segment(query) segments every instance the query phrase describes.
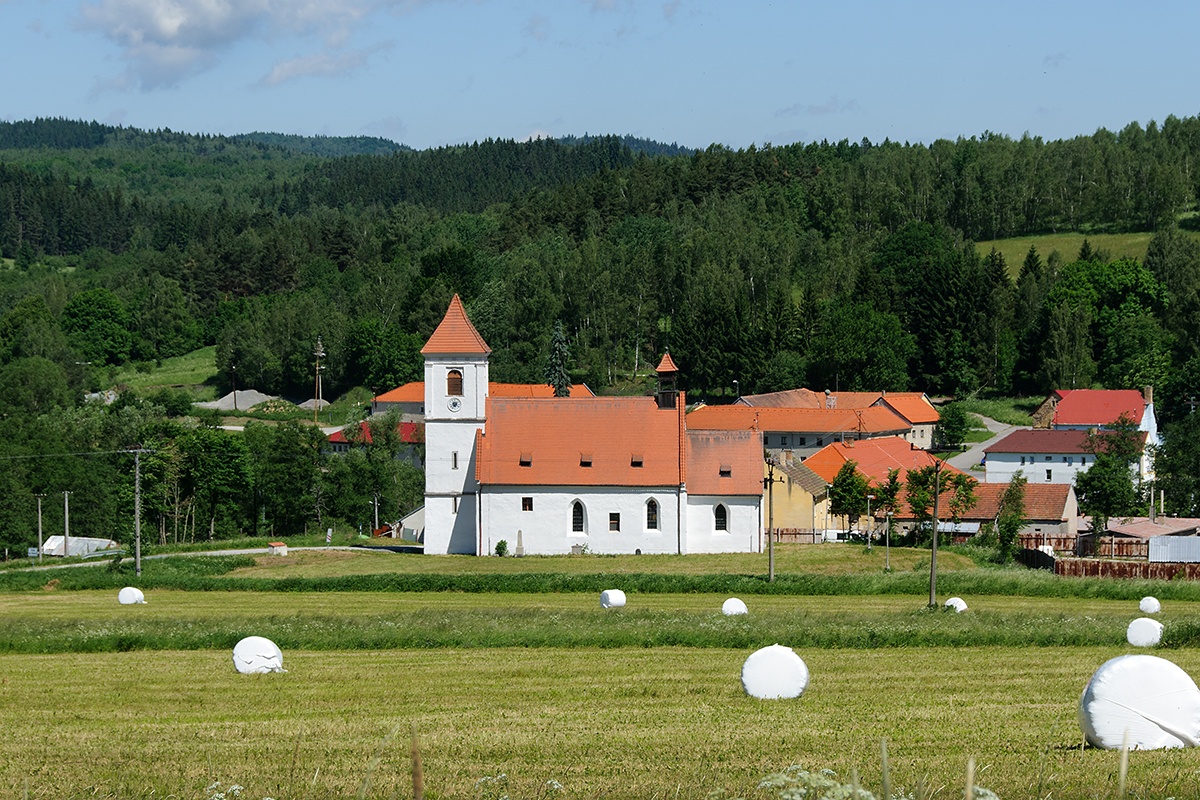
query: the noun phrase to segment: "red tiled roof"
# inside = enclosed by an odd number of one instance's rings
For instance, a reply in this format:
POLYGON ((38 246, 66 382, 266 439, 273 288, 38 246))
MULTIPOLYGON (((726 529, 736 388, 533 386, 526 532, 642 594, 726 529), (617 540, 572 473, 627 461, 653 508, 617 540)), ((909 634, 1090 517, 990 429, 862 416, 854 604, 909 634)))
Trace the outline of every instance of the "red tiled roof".
MULTIPOLYGON (((546 384, 516 384, 489 382, 488 392, 490 396, 523 397, 554 397, 554 389, 546 384)), ((391 390, 373 398, 375 402, 400 403, 419 403, 424 401, 424 381, 415 381, 391 390)), ((570 397, 591 397, 595 395, 586 384, 576 384, 571 387, 570 397)))
POLYGON ((661 374, 666 373, 674 373, 680 371, 668 352, 664 354, 659 364, 656 368, 656 372, 661 374))
POLYGON ((686 487, 689 495, 732 495, 761 496, 763 487, 763 448, 760 434, 752 431, 687 431, 687 456, 686 487))
POLYGON ((424 381, 408 383, 383 393, 373 398, 373 402, 404 403, 420 403, 424 401, 424 381))
MULTIPOLYGON (((1086 446, 1089 432, 1085 430, 1024 429, 1014 431, 999 441, 985 448, 984 453, 1045 454, 1060 454, 1087 453, 1086 446)), ((1113 432, 1098 431, 1097 436, 1108 436, 1113 432)), ((1140 438, 1144 446, 1146 434, 1141 432, 1140 438)))
MULTIPOLYGON (((1025 517, 1030 520, 1053 520, 1060 521, 1066 519, 1067 500, 1072 488, 1070 484, 1060 483, 1026 483, 1024 490, 1025 517)), ((1009 487, 1010 483, 980 483, 975 487, 976 505, 962 516, 966 520, 992 520, 998 515, 1001 496, 1009 487)))
MULTIPOLYGON (((856 470, 872 483, 886 482, 888 472, 893 469, 900 469, 900 481, 905 481, 908 470, 922 468, 933 465, 937 459, 927 451, 915 447, 900 437, 882 437, 882 438, 833 443, 804 460, 803 464, 830 484, 837 473, 848 460, 856 461, 856 470)), ((943 469, 950 472, 962 472, 948 464, 944 464, 943 469)))
POLYGON ((421 354, 453 354, 484 355, 489 354, 491 350, 467 317, 460 298, 455 294, 443 319, 422 349, 421 354))
POLYGON ((523 485, 638 486, 678 486, 680 482, 680 409, 659 409, 654 397, 608 397, 575 399, 489 397, 486 432, 478 438, 476 477, 481 484, 523 485), (632 465, 640 457, 641 467, 632 465))
POLYGON ((861 432, 867 435, 910 431, 911 426, 889 409, 880 405, 861 409, 764 408, 735 404, 719 406, 703 406, 688 413, 687 420, 688 429, 725 430, 758 430, 762 432, 800 432, 820 434, 861 432))
MULTIPOLYGON (((405 443, 419 443, 424 441, 423 423, 411 422, 401 422, 398 426, 401 436, 401 440, 405 443)), ((327 437, 330 443, 338 444, 351 443, 345 433, 345 428, 332 433, 327 437)), ((369 444, 373 441, 368 421, 359 422, 359 429, 364 443, 369 444)))
POLYGON ((880 397, 880 402, 888 405, 903 418, 912 424, 935 424, 940 420, 939 412, 928 400, 923 393, 890 393, 880 397))
POLYGON ((1060 391, 1061 398, 1057 403, 1053 421, 1054 425, 1109 425, 1115 423, 1123 412, 1135 424, 1141 424, 1146 406, 1142 393, 1137 390, 1109 390, 1077 389, 1066 392, 1060 391))

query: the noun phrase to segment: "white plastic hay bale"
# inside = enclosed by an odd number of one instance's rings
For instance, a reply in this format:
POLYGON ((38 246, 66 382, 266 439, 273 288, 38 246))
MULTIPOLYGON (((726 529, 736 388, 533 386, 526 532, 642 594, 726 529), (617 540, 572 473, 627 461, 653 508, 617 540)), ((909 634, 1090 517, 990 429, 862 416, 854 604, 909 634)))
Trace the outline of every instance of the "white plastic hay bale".
POLYGON ((1143 617, 1132 621, 1127 628, 1127 640, 1130 645, 1137 647, 1152 647, 1158 645, 1161 640, 1163 628, 1163 624, 1151 618, 1143 617))
POLYGON ((738 598, 728 598, 722 605, 722 613, 727 616, 738 615, 744 615, 748 614, 748 609, 745 603, 738 598))
POLYGON ((246 674, 277 672, 284 672, 282 651, 274 642, 264 637, 256 636, 251 636, 241 639, 234 648, 232 657, 235 667, 239 673, 246 674))
POLYGON ((626 595, 622 590, 616 589, 602 591, 600 598, 600 604, 602 608, 614 608, 626 606, 626 595))
POLYGON ((944 606, 948 608, 952 608, 956 613, 964 613, 968 608, 966 603, 961 597, 951 597, 945 601, 944 606))
POLYGON ((119 591, 118 600, 120 604, 143 604, 146 602, 143 591, 135 587, 124 587, 119 591))
POLYGON ((1106 661, 1094 674, 1082 693, 1078 711, 1080 725, 1087 741, 1094 746, 1106 749, 1121 749, 1127 743, 1129 748, 1142 750, 1198 746, 1200 742, 1200 691, 1191 677, 1173 662, 1151 655, 1125 655, 1106 661))
POLYGON ((786 699, 798 697, 805 691, 809 681, 809 671, 803 660, 789 647, 776 644, 755 651, 745 661, 741 675, 744 689, 747 694, 758 699, 786 699))
POLYGON ((1145 614, 1155 614, 1161 612, 1161 605, 1158 599, 1152 596, 1147 596, 1142 598, 1139 604, 1139 610, 1145 614))

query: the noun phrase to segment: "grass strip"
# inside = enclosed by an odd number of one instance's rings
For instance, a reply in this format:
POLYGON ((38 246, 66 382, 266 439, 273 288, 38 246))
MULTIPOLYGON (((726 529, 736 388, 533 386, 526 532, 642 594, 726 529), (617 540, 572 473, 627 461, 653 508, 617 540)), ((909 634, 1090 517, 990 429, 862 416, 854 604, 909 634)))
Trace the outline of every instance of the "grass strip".
MULTIPOLYGON (((131 564, 4 573, 0 577, 0 591, 32 591, 48 587, 63 590, 117 589, 130 584, 145 589, 176 589, 194 591, 315 592, 406 592, 529 593, 596 593, 611 588, 620 588, 628 594, 689 593, 762 596, 780 595, 846 596, 867 595, 920 595, 928 593, 928 572, 918 571, 886 574, 854 575, 778 574, 773 584, 763 575, 732 574, 572 573, 392 573, 313 577, 233 577, 227 573, 256 563, 250 556, 195 557, 147 561, 141 577, 135 577, 131 564)), ((1200 584, 1184 581, 1124 581, 1087 578, 1062 578, 1040 571, 981 569, 939 573, 938 584, 940 595, 992 595, 1135 600, 1148 595, 1169 600, 1200 600, 1200 584)))

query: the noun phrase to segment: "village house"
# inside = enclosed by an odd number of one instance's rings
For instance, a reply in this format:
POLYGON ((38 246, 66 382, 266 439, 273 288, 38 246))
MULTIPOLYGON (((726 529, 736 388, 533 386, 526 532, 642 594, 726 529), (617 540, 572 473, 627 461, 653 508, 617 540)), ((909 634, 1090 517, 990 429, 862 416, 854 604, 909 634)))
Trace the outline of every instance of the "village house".
POLYGON ((1153 451, 1162 444, 1158 429, 1153 400, 1153 387, 1147 386, 1143 391, 1131 390, 1062 389, 1053 391, 1033 414, 1034 429, 1069 430, 1085 431, 1094 429, 1111 428, 1123 416, 1130 420, 1144 436, 1145 446, 1137 469, 1143 480, 1153 479, 1153 451))
MULTIPOLYGON (((425 413, 425 381, 414 381, 390 390, 372 398, 371 409, 372 414, 383 413, 396 409, 401 412, 405 420, 422 421, 425 413)), ((488 387, 488 395, 492 397, 554 397, 554 388, 546 384, 516 384, 491 382, 488 387)), ((596 396, 586 384, 576 384, 571 387, 570 397, 591 397, 596 396)))
POLYGON ((512 553, 545 554, 580 552, 623 553, 758 552, 762 549, 762 436, 756 431, 691 431, 685 421, 685 396, 675 388, 677 370, 669 355, 659 365, 659 391, 654 397, 492 397, 488 377, 489 348, 468 318, 458 296, 422 350, 425 360, 426 487, 424 513, 425 552, 488 555, 502 539, 512 553))
POLYGON ((911 432, 910 425, 888 407, 876 406, 858 409, 798 408, 784 407, 754 407, 740 404, 717 406, 700 406, 688 414, 688 428, 718 431, 751 430, 761 432, 765 449, 778 463, 785 464, 803 460, 831 443, 883 437, 904 437, 911 432))
POLYGON ((858 410, 875 407, 887 408, 908 425, 902 436, 911 443, 924 449, 931 448, 935 428, 939 420, 939 413, 923 392, 836 392, 828 390, 821 392, 801 388, 797 389, 739 397, 735 404, 763 408, 795 408, 841 410, 858 410))
MULTIPOLYGON (((846 521, 833 515, 829 500, 829 490, 837 474, 846 462, 854 460, 856 471, 866 479, 871 488, 886 483, 890 470, 897 470, 901 484, 906 480, 909 470, 932 466, 938 461, 933 455, 898 436, 831 443, 804 461, 768 468, 777 482, 768 498, 767 514, 774 517, 774 526, 781 530, 781 541, 810 541, 814 541, 846 538, 852 529, 864 530, 873 526, 877 537, 886 521, 886 513, 877 503, 870 508, 870 517, 876 521, 869 525, 866 518, 846 521)), ((904 527, 911 527, 911 515, 902 500, 894 516, 895 523, 906 520, 904 527)), ((943 469, 957 473, 957 469, 943 462, 943 469)))

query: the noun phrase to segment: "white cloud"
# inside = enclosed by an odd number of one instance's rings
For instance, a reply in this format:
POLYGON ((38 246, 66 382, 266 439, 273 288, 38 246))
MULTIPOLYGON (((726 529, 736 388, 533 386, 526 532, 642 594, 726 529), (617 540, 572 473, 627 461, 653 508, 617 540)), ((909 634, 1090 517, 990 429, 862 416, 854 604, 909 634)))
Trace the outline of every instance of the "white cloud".
POLYGON ((823 104, 808 104, 798 103, 775 112, 775 118, 800 115, 811 115, 816 116, 854 111, 859 109, 857 101, 853 99, 842 101, 835 95, 828 98, 823 104))
POLYGON ((341 53, 322 53, 301 57, 277 63, 261 82, 265 86, 274 86, 295 79, 304 77, 337 75, 351 71, 365 64, 371 54, 387 47, 387 45, 379 45, 372 48, 341 53))
POLYGON ((214 65, 220 52, 244 40, 265 40, 300 34, 319 33, 331 42, 345 41, 345 30, 372 11, 382 0, 87 0, 81 7, 79 23, 83 28, 97 31, 120 47, 129 66, 125 75, 110 82, 110 86, 140 86, 145 89, 169 87, 214 65))

